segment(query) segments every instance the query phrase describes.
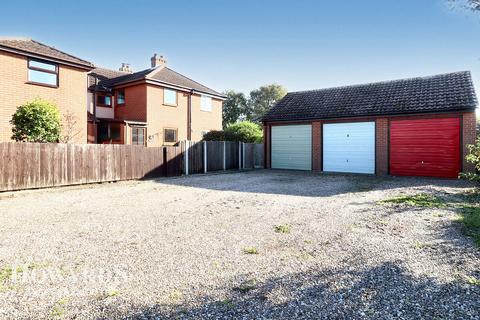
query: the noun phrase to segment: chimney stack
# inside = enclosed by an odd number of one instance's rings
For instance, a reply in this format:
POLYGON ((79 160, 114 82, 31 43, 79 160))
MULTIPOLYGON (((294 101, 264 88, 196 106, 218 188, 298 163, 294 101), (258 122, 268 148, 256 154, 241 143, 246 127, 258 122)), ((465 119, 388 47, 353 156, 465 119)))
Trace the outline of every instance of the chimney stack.
POLYGON ((126 63, 122 63, 122 65, 119 69, 119 71, 131 73, 133 73, 133 71, 130 67, 130 64, 126 63))
POLYGON ((167 63, 166 58, 162 55, 159 56, 159 55, 155 53, 151 59, 151 66, 152 68, 161 66, 164 67, 168 64, 167 63))

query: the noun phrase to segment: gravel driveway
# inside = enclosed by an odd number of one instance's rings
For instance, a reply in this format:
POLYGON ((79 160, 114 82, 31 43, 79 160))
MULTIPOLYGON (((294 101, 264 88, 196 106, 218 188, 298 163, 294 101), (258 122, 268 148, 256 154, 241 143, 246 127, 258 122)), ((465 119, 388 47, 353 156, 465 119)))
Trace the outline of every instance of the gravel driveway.
POLYGON ((380 319, 417 318, 480 319, 480 250, 462 233, 461 226, 455 221, 456 213, 448 209, 416 208, 379 204, 378 201, 403 194, 427 193, 454 196, 472 187, 461 181, 409 178, 378 178, 369 176, 327 175, 299 172, 258 170, 242 173, 204 175, 148 181, 138 181, 0 194, 0 318, 243 318, 247 319, 272 318, 375 318, 380 319))

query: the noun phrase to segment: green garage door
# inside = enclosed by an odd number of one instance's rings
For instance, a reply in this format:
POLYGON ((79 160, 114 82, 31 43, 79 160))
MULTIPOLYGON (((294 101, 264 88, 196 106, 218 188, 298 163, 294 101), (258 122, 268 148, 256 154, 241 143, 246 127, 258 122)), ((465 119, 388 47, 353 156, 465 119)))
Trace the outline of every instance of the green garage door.
POLYGON ((311 170, 311 154, 312 130, 311 125, 286 125, 284 126, 272 126, 271 133, 271 152, 272 158, 271 167, 274 169, 286 169, 307 170, 311 170))

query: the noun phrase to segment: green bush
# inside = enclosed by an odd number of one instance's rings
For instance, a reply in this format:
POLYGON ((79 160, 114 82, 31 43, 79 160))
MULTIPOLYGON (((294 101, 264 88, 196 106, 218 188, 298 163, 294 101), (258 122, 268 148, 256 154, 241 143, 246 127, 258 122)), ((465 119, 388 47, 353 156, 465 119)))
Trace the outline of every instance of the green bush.
POLYGON ((37 142, 58 142, 60 139, 61 128, 60 119, 60 115, 57 107, 52 103, 40 99, 36 99, 17 108, 17 109, 10 122, 13 126, 12 131, 13 132, 12 139, 16 141, 37 142))
POLYGON ((262 128, 258 124, 248 121, 243 121, 241 122, 235 123, 227 126, 225 130, 225 138, 230 141, 239 141, 247 143, 258 143, 262 142, 263 137, 263 133, 262 128))
POLYGON ((259 125, 249 121, 245 121, 232 124, 228 125, 225 130, 213 131, 208 132, 204 135, 203 140, 208 141, 236 141, 248 143, 258 143, 262 142, 263 136, 262 128, 259 125))
POLYGON ((474 145, 468 145, 469 153, 466 157, 466 160, 470 163, 474 164, 476 173, 461 173, 461 177, 466 178, 473 181, 480 181, 480 175, 477 173, 480 172, 480 139, 477 139, 474 145))
POLYGON ((222 130, 212 130, 205 134, 204 133, 203 140, 208 141, 225 141, 225 132, 222 130))

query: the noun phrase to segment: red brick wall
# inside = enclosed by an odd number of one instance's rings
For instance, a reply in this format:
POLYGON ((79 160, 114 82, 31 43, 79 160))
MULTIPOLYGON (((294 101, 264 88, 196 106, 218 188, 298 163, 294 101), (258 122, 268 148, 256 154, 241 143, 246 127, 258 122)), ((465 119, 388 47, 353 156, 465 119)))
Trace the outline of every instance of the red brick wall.
POLYGON ((140 84, 134 86, 126 87, 124 88, 125 92, 125 104, 122 106, 115 106, 115 119, 125 120, 145 122, 147 121, 147 84, 140 84))
MULTIPOLYGON (((463 140, 463 172, 471 171, 474 169, 472 165, 466 162, 464 158, 468 153, 467 145, 475 143, 476 133, 476 117, 475 112, 468 112, 464 113, 439 114, 407 116, 383 117, 374 118, 370 117, 358 118, 347 118, 331 120, 317 121, 311 122, 311 121, 284 123, 285 125, 290 124, 312 124, 312 170, 322 170, 322 123, 365 121, 376 121, 376 175, 387 175, 389 166, 389 142, 389 120, 412 119, 419 119, 455 117, 463 116, 462 130, 463 140)), ((265 157, 266 168, 270 168, 270 133, 271 123, 266 123, 264 127, 265 157)))
POLYGON ((312 122, 312 170, 317 171, 323 170, 322 169, 322 122, 320 121, 315 121, 317 122, 312 122))
POLYGON ((87 143, 91 144, 96 143, 97 130, 97 126, 96 123, 89 121, 88 120, 87 127, 87 143))
POLYGON ((463 113, 463 130, 462 134, 463 138, 463 172, 474 172, 475 169, 473 164, 469 163, 465 160, 465 156, 468 154, 468 150, 467 145, 474 144, 476 137, 476 116, 475 112, 463 113))
POLYGON ((388 175, 388 151, 389 153, 388 146, 389 136, 388 127, 388 118, 378 118, 375 120, 376 124, 376 151, 375 149, 376 157, 376 175, 388 175))
POLYGON ((0 52, 0 142, 6 142, 10 140, 12 134, 10 121, 18 106, 38 98, 52 102, 58 107, 61 114, 62 121, 65 121, 64 116, 68 114, 73 116, 75 121, 75 128, 78 133, 73 140, 76 143, 87 143, 87 114, 86 110, 87 94, 87 71, 59 64, 59 84, 58 88, 36 85, 28 83, 28 58, 20 55, 4 52, 0 52))
POLYGON ((270 145, 271 141, 270 137, 271 127, 272 126, 266 125, 263 126, 264 147, 264 164, 265 168, 269 168, 271 167, 270 158, 270 145))

